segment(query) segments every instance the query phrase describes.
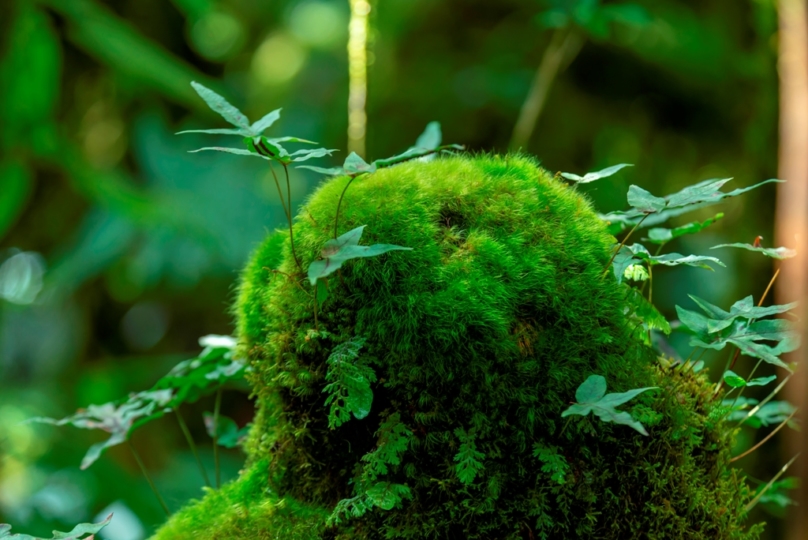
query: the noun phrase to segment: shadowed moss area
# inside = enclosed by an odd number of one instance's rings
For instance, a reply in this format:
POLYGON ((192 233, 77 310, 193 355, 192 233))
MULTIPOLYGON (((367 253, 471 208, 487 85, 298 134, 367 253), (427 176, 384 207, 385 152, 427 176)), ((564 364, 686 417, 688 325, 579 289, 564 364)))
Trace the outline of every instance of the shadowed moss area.
MULTIPOLYGON (((300 269, 293 260, 287 233, 275 233, 258 249, 244 273, 236 308, 241 352, 252 364, 251 380, 260 408, 247 447, 251 472, 261 468, 270 491, 284 497, 292 514, 275 519, 267 514, 241 522, 231 538, 268 538, 299 510, 302 527, 311 527, 306 511, 332 517, 313 538, 491 539, 574 538, 752 538, 757 532, 743 530, 746 486, 728 467, 731 434, 719 421, 704 378, 661 368, 650 351, 631 335, 635 327, 627 321, 626 287, 617 284, 608 268, 613 241, 585 198, 523 156, 481 156, 408 163, 355 178, 345 196, 340 215, 339 234, 366 224, 361 244, 394 244, 414 249, 350 261, 328 279, 328 298, 318 307, 303 271, 332 236, 337 202, 349 179, 333 178, 316 191, 296 219, 294 234, 300 269), (369 415, 329 428, 326 386, 332 350, 359 338, 364 340, 357 359, 343 359, 371 372, 373 399, 369 415), (662 388, 633 400, 629 409, 649 430, 651 437, 591 418, 562 419, 560 414, 574 398, 575 390, 591 373, 605 376, 611 393, 650 385, 662 388)), ((201 518, 184 529, 174 517, 156 538, 212 538, 201 518)), ((228 494, 211 494, 181 515, 191 515, 213 498, 225 508, 228 494)), ((241 486, 254 473, 247 473, 232 486, 241 486)))

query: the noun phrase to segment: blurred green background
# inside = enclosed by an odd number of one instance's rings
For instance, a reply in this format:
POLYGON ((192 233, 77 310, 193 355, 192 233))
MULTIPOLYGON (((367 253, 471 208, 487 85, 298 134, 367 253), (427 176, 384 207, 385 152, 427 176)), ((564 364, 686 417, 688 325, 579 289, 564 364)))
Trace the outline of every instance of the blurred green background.
MULTIPOLYGON (((188 150, 216 141, 195 135, 173 136, 180 129, 225 126, 191 90, 191 79, 220 91, 254 119, 279 106, 284 114, 268 136, 294 135, 318 141, 325 147, 346 149, 348 78, 346 45, 350 12, 347 0, 5 0, 0 3, 0 522, 14 523, 15 531, 42 534, 93 518, 112 507, 117 517, 101 536, 111 540, 141 540, 165 518, 126 448, 115 447, 85 472, 77 469, 85 449, 100 437, 77 429, 19 423, 32 416, 62 417, 87 404, 102 403, 148 387, 177 361, 198 353, 198 336, 233 332, 230 306, 239 272, 254 245, 285 219, 264 162, 226 155, 187 154, 188 150)), ((638 0, 630 4, 579 0, 377 0, 371 14, 367 159, 382 158, 409 147, 430 120, 441 121, 445 142, 465 144, 474 151, 506 152, 523 102, 552 35, 573 28, 583 39, 579 53, 563 62, 525 151, 537 156, 548 169, 582 173, 625 161, 637 166, 585 188, 602 211, 623 209, 628 184, 637 184, 660 196, 707 178, 733 176, 735 188, 775 176, 777 153, 776 11, 772 0, 638 0)), ((653 297, 672 320, 675 302, 689 307, 688 291, 723 306, 747 294, 760 295, 771 275, 771 263, 750 253, 725 250, 718 254, 728 267, 713 273, 695 269, 659 270, 653 297)), ((172 509, 203 493, 201 479, 177 424, 169 416, 136 432, 132 438, 172 509)), ((770 185, 724 204, 725 219, 698 236, 679 239, 671 248, 682 253, 703 253, 711 244, 772 239, 774 188, 770 185)), ((741 463, 754 479, 767 481, 782 464, 774 442, 741 463)), ((211 468, 212 452, 201 418, 213 400, 205 400, 183 412, 211 468)), ((226 393, 223 412, 244 426, 253 412, 247 394, 236 389, 226 393)), ((767 538, 782 537, 782 508, 762 504, 753 517, 768 520, 767 538)), ((292 201, 298 205, 321 178, 295 170, 292 201)), ((235 450, 224 455, 224 478, 233 478, 244 458, 235 450)), ((749 446, 758 433, 743 433, 739 446, 749 446)))

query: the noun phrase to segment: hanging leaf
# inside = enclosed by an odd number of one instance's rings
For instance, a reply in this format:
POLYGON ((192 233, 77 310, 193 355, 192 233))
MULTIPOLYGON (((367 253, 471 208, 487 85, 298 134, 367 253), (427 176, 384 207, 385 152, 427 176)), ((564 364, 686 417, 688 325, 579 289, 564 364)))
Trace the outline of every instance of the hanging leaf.
POLYGON ((85 454, 80 467, 83 471, 94 463, 106 449, 125 442, 138 421, 142 423, 161 416, 169 410, 167 406, 173 397, 170 389, 157 391, 141 392, 130 396, 126 401, 119 405, 112 402, 99 405, 91 405, 84 409, 80 409, 73 415, 59 420, 41 417, 33 418, 28 421, 46 423, 61 426, 69 424, 81 429, 98 429, 109 433, 110 437, 105 441, 92 445, 85 454))
POLYGON ((573 415, 587 416, 591 411, 603 421, 626 425, 647 436, 647 432, 641 423, 633 419, 629 413, 624 411, 617 411, 615 407, 625 403, 644 392, 659 387, 648 387, 630 390, 626 392, 606 394, 607 384, 605 378, 599 375, 590 375, 576 390, 576 403, 572 405, 562 413, 562 417, 573 415))
POLYGON ((111 512, 103 521, 94 524, 86 523, 82 523, 77 525, 70 531, 66 533, 57 531, 53 531, 53 536, 49 539, 41 538, 23 534, 11 534, 11 525, 5 524, 0 524, 0 539, 5 540, 78 540, 85 537, 87 540, 92 540, 93 536, 87 537, 84 535, 94 535, 108 525, 113 517, 111 512))
POLYGON ((648 250, 642 244, 632 244, 634 245, 622 246, 619 253, 614 257, 613 264, 614 272, 619 284, 621 282, 626 270, 631 266, 638 264, 644 261, 651 265, 679 266, 683 265, 701 268, 709 270, 714 270, 707 263, 713 263, 721 266, 725 266, 721 261, 714 257, 691 255, 686 256, 676 253, 671 253, 662 255, 652 256, 648 250))
POLYGON ((560 175, 567 179, 577 183, 590 183, 613 175, 624 168, 633 166, 633 164, 627 164, 623 163, 605 168, 599 171, 586 173, 583 177, 572 173, 561 172, 560 175))
POLYGON ((709 249, 728 248, 738 248, 761 253, 765 256, 780 260, 796 257, 797 253, 796 250, 783 247, 775 248, 765 248, 749 244, 739 243, 732 243, 730 244, 722 244, 714 246, 709 249))
POLYGON ((373 397, 371 384, 377 380, 374 372, 359 355, 359 351, 365 343, 365 338, 356 337, 335 347, 326 361, 327 366, 326 381, 330 381, 322 391, 328 395, 325 403, 329 408, 328 418, 329 428, 334 428, 338 427, 350 419, 352 413, 356 419, 363 419, 370 413, 373 397))
POLYGON ((268 158, 256 152, 252 152, 246 149, 226 147, 204 147, 198 149, 189 151, 189 153, 196 153, 204 151, 215 151, 222 152, 239 155, 248 156, 258 157, 263 159, 268 160, 268 158))
POLYGON ((706 228, 724 217, 724 213, 718 213, 713 217, 701 222, 693 222, 673 229, 661 228, 653 228, 648 231, 648 240, 653 243, 658 244, 663 244, 681 236, 695 234, 706 228))
POLYGON ((347 232, 336 239, 328 240, 321 253, 322 259, 311 262, 308 269, 308 277, 312 285, 316 285, 317 281, 331 274, 341 267, 343 263, 351 259, 373 257, 392 251, 401 250, 413 250, 410 248, 387 244, 377 244, 370 246, 359 246, 358 243, 365 227, 364 225, 347 232))
POLYGON ((723 378, 724 382, 729 386, 733 388, 739 388, 743 387, 747 385, 747 381, 742 377, 730 370, 724 371, 723 378))
POLYGON ((247 436, 252 424, 248 424, 244 427, 239 429, 235 421, 228 417, 220 414, 216 420, 216 428, 214 431, 214 414, 209 412, 204 412, 203 415, 204 424, 207 432, 210 437, 215 439, 218 445, 228 448, 234 448, 240 444, 247 436))

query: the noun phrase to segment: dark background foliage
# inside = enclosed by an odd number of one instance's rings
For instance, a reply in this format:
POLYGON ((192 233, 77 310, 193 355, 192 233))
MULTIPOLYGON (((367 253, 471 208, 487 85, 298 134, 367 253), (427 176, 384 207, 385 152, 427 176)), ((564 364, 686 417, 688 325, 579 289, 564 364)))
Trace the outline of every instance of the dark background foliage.
MULTIPOLYGON (((226 155, 188 155, 186 151, 209 141, 193 135, 173 136, 179 129, 221 126, 188 84, 197 79, 227 96, 253 119, 282 105, 284 116, 269 135, 292 134, 318 141, 328 148, 346 148, 348 2, 341 0, 7 0, 0 4, 0 476, 0 521, 12 522, 19 531, 41 533, 92 518, 112 503, 120 522, 105 529, 106 539, 141 539, 164 518, 126 449, 114 448, 86 472, 77 469, 86 447, 98 439, 91 433, 18 422, 33 415, 62 416, 88 404, 105 402, 148 387, 177 361, 198 352, 198 336, 233 332, 230 304, 238 274, 253 246, 285 219, 263 162, 226 155)), ((772 0, 639 0, 648 17, 628 16, 604 27, 586 28, 582 49, 556 79, 534 133, 523 150, 539 157, 548 169, 584 173, 623 161, 636 167, 585 188, 602 211, 624 208, 627 185, 635 183, 660 196, 706 178, 734 176, 733 188, 775 176, 777 151, 776 15, 772 0)), ((442 122, 445 141, 465 144, 473 151, 506 152, 521 105, 554 30, 548 28, 548 9, 572 6, 576 1, 502 0, 386 0, 373 5, 369 82, 367 159, 382 158, 408 147, 430 119, 442 122)), ((695 268, 660 270, 654 297, 670 319, 676 302, 687 306, 687 291, 724 306, 749 293, 759 297, 771 274, 770 262, 746 252, 720 252, 728 267, 713 274, 695 268)), ((201 491, 201 480, 180 432, 169 416, 137 432, 133 439, 173 510, 201 491)), ((677 240, 674 251, 699 254, 712 244, 772 238, 774 187, 724 203, 725 220, 700 235, 677 240)), ((780 466, 776 444, 742 462, 753 478, 768 479, 780 466)), ((184 412, 209 464, 213 458, 201 418, 213 403, 205 399, 184 412)), ((250 420, 253 408, 245 392, 227 392, 223 411, 242 425, 250 420)), ((299 204, 320 178, 297 170, 293 178, 293 201, 299 204)), ((754 518, 769 520, 768 537, 780 537, 780 510, 768 504, 754 518)), ((225 478, 235 475, 243 457, 236 450, 224 456, 225 478)), ((752 432, 742 435, 739 445, 750 446, 752 432)))

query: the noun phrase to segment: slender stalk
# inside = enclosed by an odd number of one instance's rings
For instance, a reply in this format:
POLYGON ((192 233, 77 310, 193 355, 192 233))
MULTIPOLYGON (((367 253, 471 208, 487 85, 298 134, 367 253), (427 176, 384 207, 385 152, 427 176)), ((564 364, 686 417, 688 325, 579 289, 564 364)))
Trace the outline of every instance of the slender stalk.
MULTIPOLYGON (((738 394, 733 402, 732 407, 731 405, 730 411, 727 412, 725 416, 730 414, 734 409, 738 401, 742 396, 743 392, 746 388, 746 384, 740 388, 740 389, 738 394)), ((758 360, 753 369, 747 378, 748 380, 752 380, 758 368, 761 364, 763 360, 758 360)))
POLYGON ((213 443, 214 455, 215 469, 216 485, 217 489, 221 487, 220 468, 218 446, 218 421, 220 412, 222 391, 220 387, 217 391, 216 395, 213 419, 213 443))
POLYGON ((197 449, 186 423, 180 413, 178 408, 174 408, 174 411, 181 429, 192 451, 206 486, 210 487, 211 485, 208 477, 199 455, 197 449))
POLYGON ((139 455, 132 444, 128 439, 127 441, 129 448, 149 485, 167 516, 170 516, 170 512, 164 500, 158 491, 147 471, 139 455))
MULTIPOLYGON (((298 268, 302 273, 302 266, 296 254, 293 233, 293 225, 291 213, 291 200, 288 201, 289 209, 284 202, 281 186, 273 167, 270 163, 270 170, 273 176, 289 225, 290 239, 290 243, 293 257, 298 268)), ((288 172, 287 174, 287 186, 288 184, 288 172)), ((283 170, 286 170, 285 165, 283 170)))
POLYGON ((641 220, 635 224, 633 228, 629 232, 623 239, 613 254, 611 258, 607 264, 602 276, 605 276, 608 272, 616 256, 631 236, 635 231, 643 222, 650 214, 645 214, 641 220))
POLYGON ((748 513, 759 501, 763 496, 773 485, 788 469, 796 460, 800 454, 798 453, 788 462, 781 469, 769 482, 754 498, 753 500, 749 502, 745 508, 745 511, 748 513))
POLYGON ((338 235, 338 225, 341 205, 346 192, 348 188, 354 180, 358 175, 352 176, 346 184, 340 196, 336 209, 334 228, 334 239, 336 239, 338 235))
POLYGON ((758 443, 751 448, 745 452, 735 457, 731 458, 730 463, 734 462, 750 454, 756 450, 764 444, 770 439, 792 419, 796 413, 798 409, 795 409, 788 418, 781 423, 781 424, 758 443))
POLYGON ((793 373, 790 373, 765 399, 750 410, 747 414, 736 426, 736 428, 744 424, 747 420, 753 416, 779 392, 792 377, 793 373))
POLYGON ((543 109, 552 84, 558 74, 578 53, 584 42, 584 37, 578 30, 570 30, 558 29, 553 34, 535 74, 527 96, 520 111, 512 136, 510 145, 511 149, 518 149, 527 145, 543 109))

